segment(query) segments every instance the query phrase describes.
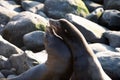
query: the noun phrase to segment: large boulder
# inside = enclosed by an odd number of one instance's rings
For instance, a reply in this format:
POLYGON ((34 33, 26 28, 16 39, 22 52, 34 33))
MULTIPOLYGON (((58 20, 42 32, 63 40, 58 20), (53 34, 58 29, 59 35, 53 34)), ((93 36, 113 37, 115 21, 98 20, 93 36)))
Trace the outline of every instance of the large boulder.
POLYGON ((14 45, 2 38, 2 36, 0 36, 0 55, 2 55, 6 57, 9 57, 13 54, 19 54, 23 53, 23 51, 14 45))
POLYGON ((84 18, 88 13, 89 15, 89 12, 84 3, 82 0, 46 0, 45 3, 45 12, 49 17, 56 18, 63 18, 64 17, 66 13, 72 13, 83 16, 84 18))
POLYGON ((98 8, 96 9, 88 15, 85 17, 87 19, 96 23, 98 23, 100 18, 102 15, 104 11, 104 9, 102 8, 98 8))
POLYGON ((13 0, 9 1, 11 0, 6 1, 4 0, 5 1, 0 1, 0 6, 1 6, 9 10, 11 10, 19 12, 23 11, 20 5, 16 4, 17 3, 13 0))
POLYGON ((108 51, 118 52, 119 51, 115 50, 116 49, 108 45, 100 43, 91 43, 93 44, 89 44, 89 45, 95 53, 108 51))
POLYGON ((98 8, 102 8, 103 6, 103 5, 96 3, 90 0, 84 0, 84 2, 90 12, 91 12, 98 8))
POLYGON ((116 52, 107 51, 105 52, 98 52, 96 55, 98 58, 102 66, 102 67, 107 74, 113 79, 111 80, 120 80, 120 68, 119 70, 120 66, 120 53, 116 52))
POLYGON ((109 45, 115 48, 120 47, 120 31, 107 31, 104 33, 104 37, 106 37, 108 39, 109 45))
POLYGON ((88 42, 93 42, 97 43, 101 42, 102 43, 106 43, 106 39, 103 37, 103 33, 107 30, 105 28, 91 21, 86 19, 79 16, 77 16, 73 14, 67 14, 66 17, 66 19, 73 23, 81 32, 84 36, 88 42))
POLYGON ((27 50, 31 50, 35 52, 38 52, 44 49, 45 49, 44 46, 44 40, 43 40, 45 32, 41 31, 34 31, 29 33, 28 33, 23 36, 23 40, 24 44, 27 49, 27 50))
POLYGON ((25 52, 27 56, 27 63, 29 66, 30 67, 36 66, 37 65, 42 64, 46 62, 48 58, 48 52, 47 54, 46 50, 44 50, 40 52, 35 53, 31 51, 26 50, 25 52))
POLYGON ((105 10, 103 13, 103 14, 100 19, 99 21, 99 25, 100 24, 106 27, 111 30, 118 30, 119 32, 120 28, 120 11, 116 10, 105 10))
POLYGON ((27 33, 37 30, 42 30, 44 31, 47 24, 47 20, 44 18, 36 14, 34 14, 30 12, 26 12, 28 11, 24 12, 23 12, 13 17, 9 23, 7 24, 2 32, 2 35, 5 39, 19 47, 25 46, 23 44, 23 36, 27 33))
POLYGON ((22 1, 22 3, 21 3, 23 8, 25 9, 23 10, 29 11, 35 13, 39 13, 39 11, 43 11, 44 9, 44 4, 36 1, 22 1))
POLYGON ((14 69, 14 72, 16 72, 16 74, 20 74, 24 72, 30 68, 30 67, 27 62, 27 55, 24 53, 20 54, 14 54, 11 56, 10 57, 8 60, 11 65, 11 69, 14 69))
POLYGON ((109 9, 115 9, 120 11, 120 0, 104 0, 104 7, 106 10, 109 9))
POLYGON ((12 17, 18 14, 17 12, 9 10, 5 8, 0 6, 0 24, 5 25, 9 22, 12 17))

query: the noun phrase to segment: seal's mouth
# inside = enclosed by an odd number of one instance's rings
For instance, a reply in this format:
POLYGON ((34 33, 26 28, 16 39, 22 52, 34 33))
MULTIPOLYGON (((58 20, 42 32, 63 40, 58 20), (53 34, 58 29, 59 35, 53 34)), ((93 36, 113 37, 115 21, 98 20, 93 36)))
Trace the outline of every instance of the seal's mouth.
POLYGON ((49 27, 47 28, 51 29, 53 34, 60 38, 62 37, 60 36, 62 33, 62 28, 59 26, 61 26, 59 21, 57 20, 50 19, 49 22, 49 27))
POLYGON ((50 19, 49 22, 50 26, 55 32, 57 34, 61 32, 61 29, 59 21, 57 20, 50 19))

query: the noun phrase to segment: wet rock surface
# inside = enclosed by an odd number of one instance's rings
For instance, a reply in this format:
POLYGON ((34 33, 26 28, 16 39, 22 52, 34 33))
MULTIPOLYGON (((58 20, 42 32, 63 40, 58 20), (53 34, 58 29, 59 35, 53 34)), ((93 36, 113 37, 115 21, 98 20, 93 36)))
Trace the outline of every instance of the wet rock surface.
MULTIPOLYGON (((46 68, 43 66, 49 58, 48 56, 51 51, 50 51, 45 48, 45 44, 47 44, 47 42, 45 42, 44 38, 46 34, 46 28, 49 27, 49 21, 51 18, 54 19, 59 19, 63 18, 66 19, 78 28, 78 29, 83 35, 89 44, 89 46, 94 52, 101 64, 104 70, 112 79, 113 80, 120 80, 120 70, 119 72, 120 66, 120 13, 120 0, 0 0, 0 80, 19 80, 14 78, 22 75, 20 74, 26 74, 26 71, 28 71, 27 73, 32 70, 34 71, 36 66, 41 68, 39 73, 42 73, 42 70, 46 68)), ((62 56, 62 58, 66 58, 69 55, 65 56, 59 55, 58 57, 52 57, 54 60, 50 62, 55 62, 55 59, 58 60, 62 56)), ((53 29, 53 34, 55 34, 58 38, 62 39, 62 37, 58 36, 53 29)), ((50 78, 49 80, 63 80, 61 79, 54 79, 50 78)), ((56 47, 51 43, 52 44, 51 49, 53 46, 55 51, 56 47)), ((60 67, 56 65, 54 66, 53 64, 53 67, 60 67)), ((33 79, 36 80, 40 80, 38 79, 33 79)), ((58 25, 60 24, 55 24, 58 25)), ((56 53, 58 52, 53 52, 56 53)), ((32 77, 34 76, 29 76, 32 77)), ((23 80, 25 79, 20 79, 23 80)))

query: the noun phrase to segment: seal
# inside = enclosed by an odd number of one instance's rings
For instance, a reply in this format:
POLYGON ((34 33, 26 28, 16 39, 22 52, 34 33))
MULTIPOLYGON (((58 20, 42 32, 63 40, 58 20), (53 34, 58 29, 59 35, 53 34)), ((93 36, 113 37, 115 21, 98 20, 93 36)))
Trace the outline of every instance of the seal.
POLYGON ((73 71, 72 70, 71 53, 69 49, 63 41, 59 37, 55 36, 54 31, 49 27, 47 27, 46 32, 44 39, 45 48, 48 54, 48 60, 44 63, 40 65, 38 65, 32 68, 18 76, 14 78, 8 80, 69 80, 69 79, 71 76, 73 71))
POLYGON ((106 74, 102 68, 101 64, 100 63, 92 50, 89 46, 87 42, 82 34, 73 24, 68 21, 64 19, 54 20, 50 19, 52 20, 49 21, 50 25, 54 30, 56 34, 57 35, 63 39, 63 40, 68 46, 71 50, 73 57, 73 77, 72 75, 71 80, 111 80, 109 76, 106 74))

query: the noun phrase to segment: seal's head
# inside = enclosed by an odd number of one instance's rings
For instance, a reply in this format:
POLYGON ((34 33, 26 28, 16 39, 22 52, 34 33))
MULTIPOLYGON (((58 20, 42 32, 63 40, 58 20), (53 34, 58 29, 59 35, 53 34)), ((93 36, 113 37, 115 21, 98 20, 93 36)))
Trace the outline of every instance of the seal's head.
POLYGON ((79 40, 84 40, 84 38, 81 32, 70 22, 65 19, 62 19, 56 20, 51 19, 49 20, 50 26, 54 31, 57 35, 65 39, 67 39, 72 42, 74 41, 77 42, 75 41, 79 42, 79 40))

